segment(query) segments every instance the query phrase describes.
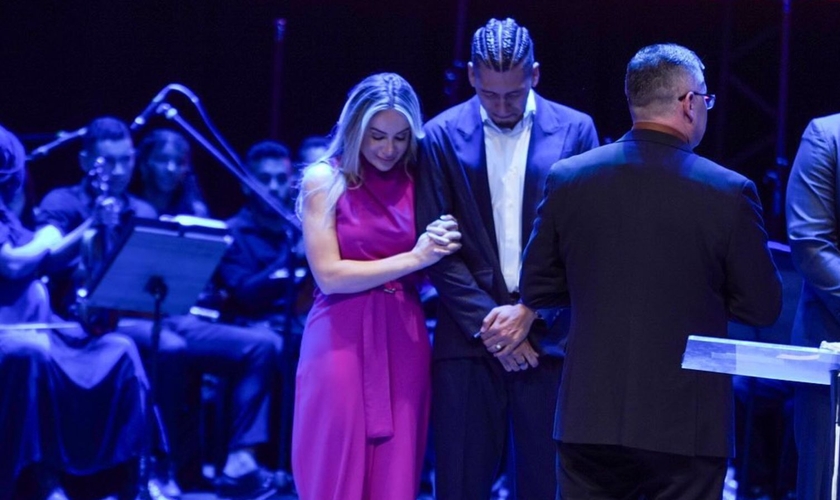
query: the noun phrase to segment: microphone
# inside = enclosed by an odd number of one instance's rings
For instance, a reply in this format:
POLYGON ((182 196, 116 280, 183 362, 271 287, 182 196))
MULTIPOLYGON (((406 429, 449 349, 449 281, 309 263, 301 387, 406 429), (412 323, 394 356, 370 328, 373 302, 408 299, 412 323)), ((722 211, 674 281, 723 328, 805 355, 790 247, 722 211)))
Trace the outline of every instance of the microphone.
POLYGON ((129 127, 132 131, 146 124, 147 120, 158 111, 159 106, 162 102, 167 94, 172 90, 173 84, 169 84, 159 91, 147 106, 134 120, 129 127))
POLYGON ((86 126, 71 132, 59 132, 56 139, 33 150, 31 152, 27 158, 27 160, 34 160, 46 155, 53 149, 67 142, 82 136, 86 134, 87 130, 86 126))

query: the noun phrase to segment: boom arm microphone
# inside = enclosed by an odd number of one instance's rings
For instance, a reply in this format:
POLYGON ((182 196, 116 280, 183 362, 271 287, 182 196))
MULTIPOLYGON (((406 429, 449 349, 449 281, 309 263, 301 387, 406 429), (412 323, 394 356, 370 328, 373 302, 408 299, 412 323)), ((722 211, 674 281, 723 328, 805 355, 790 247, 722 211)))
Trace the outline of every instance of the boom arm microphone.
POLYGON ((169 84, 159 91, 147 106, 133 121, 130 126, 130 130, 134 130, 146 124, 147 120, 153 115, 158 112, 158 108, 163 101, 165 97, 176 84, 169 84))
POLYGON ((27 158, 27 160, 35 160, 48 154, 53 149, 67 142, 82 136, 87 132, 86 126, 71 132, 59 132, 56 139, 33 150, 31 152, 27 158))

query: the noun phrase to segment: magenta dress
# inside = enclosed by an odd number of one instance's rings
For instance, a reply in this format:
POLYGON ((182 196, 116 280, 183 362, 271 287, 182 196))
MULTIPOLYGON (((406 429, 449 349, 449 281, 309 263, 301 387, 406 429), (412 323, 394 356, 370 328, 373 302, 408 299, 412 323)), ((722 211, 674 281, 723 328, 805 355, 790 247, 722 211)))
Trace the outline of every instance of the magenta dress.
MULTIPOLYGON (((300 499, 307 500, 415 500, 417 495, 427 433, 430 399, 430 344, 417 289, 419 281, 418 275, 410 275, 364 292, 326 295, 317 292, 304 331, 297 374, 292 449, 293 472, 300 499)), ((411 250, 416 242, 413 181, 400 165, 384 174, 363 161, 361 186, 347 189, 336 204, 336 228, 341 258, 354 260, 376 260, 411 250)))

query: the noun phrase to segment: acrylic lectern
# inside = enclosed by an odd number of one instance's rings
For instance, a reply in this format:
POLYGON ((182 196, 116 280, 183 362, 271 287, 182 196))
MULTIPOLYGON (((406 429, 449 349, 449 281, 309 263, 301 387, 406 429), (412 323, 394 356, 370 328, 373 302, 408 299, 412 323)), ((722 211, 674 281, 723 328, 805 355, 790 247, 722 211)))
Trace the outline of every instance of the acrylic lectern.
POLYGON ((829 349, 816 348, 698 336, 689 336, 683 358, 682 368, 687 369, 805 383, 827 385, 831 385, 831 406, 833 426, 833 465, 831 489, 831 500, 838 500, 838 465, 840 461, 840 383, 840 352, 829 349))

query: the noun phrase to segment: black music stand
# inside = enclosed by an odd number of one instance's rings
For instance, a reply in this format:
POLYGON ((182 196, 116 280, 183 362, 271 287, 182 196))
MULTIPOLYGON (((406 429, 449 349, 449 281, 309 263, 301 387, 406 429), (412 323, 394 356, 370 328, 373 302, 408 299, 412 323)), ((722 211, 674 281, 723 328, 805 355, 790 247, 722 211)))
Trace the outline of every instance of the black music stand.
POLYGON ((788 381, 831 386, 831 405, 833 428, 832 444, 833 458, 831 493, 830 498, 834 500, 838 499, 838 477, 840 477, 840 353, 829 349, 815 348, 699 336, 692 335, 688 338, 682 364, 682 369, 687 369, 788 381))
POLYGON ((200 293, 205 287, 232 240, 227 231, 215 224, 201 224, 201 219, 194 219, 192 226, 170 221, 136 218, 123 233, 116 248, 90 280, 87 287, 78 292, 86 307, 114 309, 122 311, 153 314, 149 376, 150 390, 148 395, 147 423, 150 440, 140 460, 138 498, 149 499, 148 486, 150 472, 149 455, 154 446, 154 438, 157 371, 157 353, 159 346, 163 314, 172 315, 186 314, 195 303, 200 293))

